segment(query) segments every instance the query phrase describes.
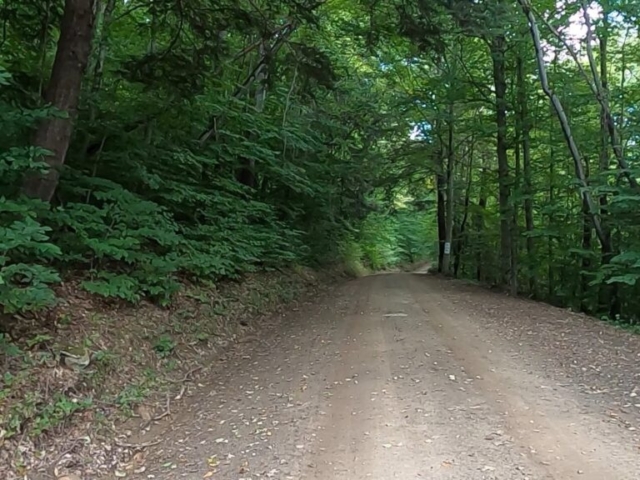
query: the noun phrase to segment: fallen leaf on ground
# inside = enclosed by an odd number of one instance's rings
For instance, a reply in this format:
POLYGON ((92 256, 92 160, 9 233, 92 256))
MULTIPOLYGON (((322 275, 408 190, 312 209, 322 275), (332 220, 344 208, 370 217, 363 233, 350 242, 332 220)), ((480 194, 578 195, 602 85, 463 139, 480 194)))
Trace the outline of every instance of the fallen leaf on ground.
POLYGON ((138 410, 138 413, 142 419, 146 422, 146 421, 150 421, 152 418, 152 416, 148 408, 143 405, 140 405, 137 410, 138 410))

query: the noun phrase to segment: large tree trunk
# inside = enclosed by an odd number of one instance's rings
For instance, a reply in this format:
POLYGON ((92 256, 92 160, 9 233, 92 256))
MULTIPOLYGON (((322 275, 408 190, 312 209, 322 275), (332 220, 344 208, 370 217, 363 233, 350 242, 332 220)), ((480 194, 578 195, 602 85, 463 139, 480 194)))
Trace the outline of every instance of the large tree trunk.
POLYGON ((509 168, 507 152, 507 117, 505 63, 506 41, 504 35, 496 35, 491 40, 491 53, 493 65, 493 73, 495 92, 495 104, 497 135, 497 148, 499 195, 500 223, 500 275, 499 284, 504 285, 510 285, 512 291, 517 288, 515 284, 515 276, 512 271, 512 265, 511 230, 509 168))
POLYGON ((82 81, 90 54, 94 20, 94 0, 66 0, 57 49, 50 80, 44 96, 45 101, 66 114, 65 118, 57 117, 47 119, 41 123, 34 137, 33 145, 47 150, 52 153, 43 158, 50 168, 47 173, 32 173, 25 179, 23 190, 26 195, 48 202, 52 199, 58 183, 60 167, 64 164, 73 131, 73 123, 76 116, 82 81))

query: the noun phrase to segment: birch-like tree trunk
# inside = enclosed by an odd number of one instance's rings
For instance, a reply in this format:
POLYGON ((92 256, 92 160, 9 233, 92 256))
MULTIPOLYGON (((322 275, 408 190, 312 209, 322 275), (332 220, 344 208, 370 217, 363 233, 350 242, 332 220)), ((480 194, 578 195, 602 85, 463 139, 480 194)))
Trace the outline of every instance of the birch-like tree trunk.
POLYGON ((573 136, 569 122, 561 102, 550 86, 548 79, 539 30, 528 0, 517 0, 528 20, 537 60, 541 86, 546 96, 550 99, 552 106, 555 111, 561 126, 566 143, 570 151, 573 160, 576 177, 580 184, 581 188, 581 194, 588 207, 590 217, 595 229, 596 234, 603 249, 607 251, 612 251, 610 239, 605 236, 597 210, 596 206, 589 190, 584 168, 582 156, 573 136))

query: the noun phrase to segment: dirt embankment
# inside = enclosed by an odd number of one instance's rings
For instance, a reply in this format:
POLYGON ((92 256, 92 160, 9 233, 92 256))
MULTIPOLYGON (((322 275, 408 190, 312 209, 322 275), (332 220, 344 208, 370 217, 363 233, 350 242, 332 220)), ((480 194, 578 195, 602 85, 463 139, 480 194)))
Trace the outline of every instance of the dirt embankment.
POLYGON ((3 375, 0 379, 0 478, 55 478, 70 474, 88 478, 113 473, 132 460, 139 449, 132 445, 131 437, 174 415, 198 381, 207 376, 213 362, 234 344, 259 338, 277 321, 286 304, 288 310, 296 310, 307 298, 321 295, 339 276, 334 272, 316 273, 303 268, 285 271, 251 275, 238 282, 227 282, 215 287, 186 285, 170 308, 161 308, 145 302, 135 307, 104 301, 83 292, 72 284, 65 284, 60 295, 64 300, 56 310, 43 317, 17 320, 7 327, 12 335, 0 337, 0 360, 3 375))

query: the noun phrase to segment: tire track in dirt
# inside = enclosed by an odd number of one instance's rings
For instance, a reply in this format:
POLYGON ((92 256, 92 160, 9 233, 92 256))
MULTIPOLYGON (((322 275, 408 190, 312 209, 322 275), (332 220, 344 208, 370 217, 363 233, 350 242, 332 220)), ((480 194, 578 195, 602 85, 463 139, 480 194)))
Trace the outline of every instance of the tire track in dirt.
POLYGON ((523 364, 520 357, 509 353, 510 347, 494 333, 473 319, 473 314, 454 307, 439 293, 440 280, 432 279, 423 282, 413 278, 408 281, 415 297, 429 318, 437 324, 440 338, 452 351, 454 356, 476 380, 475 385, 496 408, 504 412, 508 430, 520 445, 528 450, 527 455, 546 471, 549 478, 567 479, 580 478, 597 480, 605 478, 626 479, 640 479, 640 473, 631 466, 640 460, 629 438, 619 438, 619 429, 613 429, 603 421, 604 417, 594 408, 581 403, 569 390, 559 387, 539 369, 534 358, 527 364, 523 364))
POLYGON ((375 275, 351 282, 338 289, 335 296, 293 313, 270 338, 236 351, 198 395, 194 396, 166 431, 164 444, 150 452, 144 477, 163 480, 210 478, 228 480, 265 478, 331 480, 399 479, 548 480, 599 479, 639 480, 640 455, 628 433, 605 422, 603 411, 570 389, 557 386, 544 370, 544 361, 532 353, 527 356, 464 305, 454 305, 443 292, 446 281, 430 277, 407 274, 375 275))

